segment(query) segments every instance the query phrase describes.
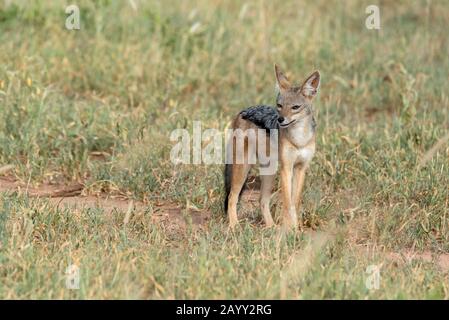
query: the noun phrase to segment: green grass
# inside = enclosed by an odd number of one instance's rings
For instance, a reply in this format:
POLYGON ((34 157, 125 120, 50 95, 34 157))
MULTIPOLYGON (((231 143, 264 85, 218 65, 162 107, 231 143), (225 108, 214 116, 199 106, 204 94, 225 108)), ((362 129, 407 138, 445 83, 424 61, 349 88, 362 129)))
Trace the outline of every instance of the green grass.
POLYGON ((448 298, 448 275, 434 264, 415 261, 398 265, 385 258, 385 251, 426 250, 437 254, 449 251, 449 164, 449 147, 446 142, 423 167, 418 166, 424 154, 448 132, 449 47, 446 27, 449 20, 449 4, 444 1, 380 2, 381 31, 365 29, 365 8, 371 1, 316 1, 301 5, 296 1, 213 2, 137 1, 138 11, 134 11, 127 1, 80 1, 81 31, 65 30, 65 1, 14 1, 0 6, 0 166, 14 164, 13 177, 30 183, 84 181, 88 193, 123 194, 151 205, 156 202, 174 202, 184 207, 189 203, 212 214, 206 229, 177 232, 150 222, 150 213, 139 213, 124 227, 122 213, 105 214, 100 210, 59 209, 47 202, 8 192, 0 196, 0 298, 418 298, 448 298), (171 131, 176 128, 192 129, 192 121, 201 120, 203 127, 224 130, 235 113, 249 105, 274 102, 274 62, 279 63, 297 82, 317 68, 322 72, 322 87, 315 104, 318 126, 317 153, 306 179, 304 214, 308 224, 326 231, 337 220, 336 236, 317 250, 304 272, 285 285, 282 278, 292 267, 290 261, 304 253, 307 235, 301 234, 280 240, 277 232, 245 221, 240 231, 228 234, 222 212, 222 166, 173 165, 169 159, 171 131), (65 267, 76 262, 81 268, 81 290, 66 290, 64 282, 65 267), (380 290, 365 289, 366 267, 382 263, 380 290), (377 248, 373 254, 364 254, 360 247, 377 248), (93 155, 100 152, 106 157, 100 161, 93 155), (198 21, 201 26, 194 32, 190 31, 198 21))

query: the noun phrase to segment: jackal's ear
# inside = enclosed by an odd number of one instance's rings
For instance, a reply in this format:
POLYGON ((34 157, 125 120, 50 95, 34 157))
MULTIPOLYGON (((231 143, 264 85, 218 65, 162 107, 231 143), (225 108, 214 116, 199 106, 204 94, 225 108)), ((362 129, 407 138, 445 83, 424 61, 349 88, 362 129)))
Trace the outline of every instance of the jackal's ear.
POLYGON ((275 63, 275 72, 277 84, 280 90, 286 90, 290 88, 291 86, 291 85, 288 79, 283 73, 277 65, 275 63))
POLYGON ((306 97, 311 98, 315 97, 319 89, 320 85, 320 75, 319 71, 316 71, 313 73, 308 77, 300 88, 301 93, 306 97))

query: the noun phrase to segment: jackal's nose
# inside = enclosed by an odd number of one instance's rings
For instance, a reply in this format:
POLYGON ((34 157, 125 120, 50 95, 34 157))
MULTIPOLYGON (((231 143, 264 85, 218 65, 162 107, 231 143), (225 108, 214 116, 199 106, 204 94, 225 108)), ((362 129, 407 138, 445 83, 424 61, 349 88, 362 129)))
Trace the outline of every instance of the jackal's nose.
POLYGON ((284 120, 284 117, 278 117, 278 122, 280 123, 284 122, 285 118, 284 120))

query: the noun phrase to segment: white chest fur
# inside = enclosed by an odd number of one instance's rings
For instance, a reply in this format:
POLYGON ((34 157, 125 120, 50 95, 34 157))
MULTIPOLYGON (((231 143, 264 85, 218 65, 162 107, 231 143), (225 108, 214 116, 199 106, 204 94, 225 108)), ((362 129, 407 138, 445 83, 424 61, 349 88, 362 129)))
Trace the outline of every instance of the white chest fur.
POLYGON ((305 146, 310 142, 313 137, 314 133, 310 123, 309 121, 300 121, 291 128, 288 128, 288 133, 287 131, 288 138, 291 142, 293 144, 297 147, 300 148, 305 146))
POLYGON ((314 155, 315 151, 315 144, 311 143, 314 137, 314 131, 309 122, 299 122, 293 127, 288 129, 286 133, 286 137, 291 143, 289 147, 284 151, 284 155, 294 164, 300 163, 304 164, 308 164, 312 159, 314 155))
POLYGON ((315 151, 315 145, 313 144, 310 146, 306 147, 297 149, 295 153, 295 157, 294 161, 295 165, 297 163, 308 164, 312 159, 314 155, 315 151))

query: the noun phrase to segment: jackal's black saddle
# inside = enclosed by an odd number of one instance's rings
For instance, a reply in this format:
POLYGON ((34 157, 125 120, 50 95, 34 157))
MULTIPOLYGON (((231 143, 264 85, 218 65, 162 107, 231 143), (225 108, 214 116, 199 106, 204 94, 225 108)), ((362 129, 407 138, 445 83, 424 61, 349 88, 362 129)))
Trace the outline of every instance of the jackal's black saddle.
POLYGON ((277 111, 274 107, 263 105, 259 105, 257 106, 253 106, 246 109, 240 112, 243 119, 253 122, 254 124, 263 129, 269 130, 272 129, 279 129, 279 125, 278 121, 279 115, 277 111))

